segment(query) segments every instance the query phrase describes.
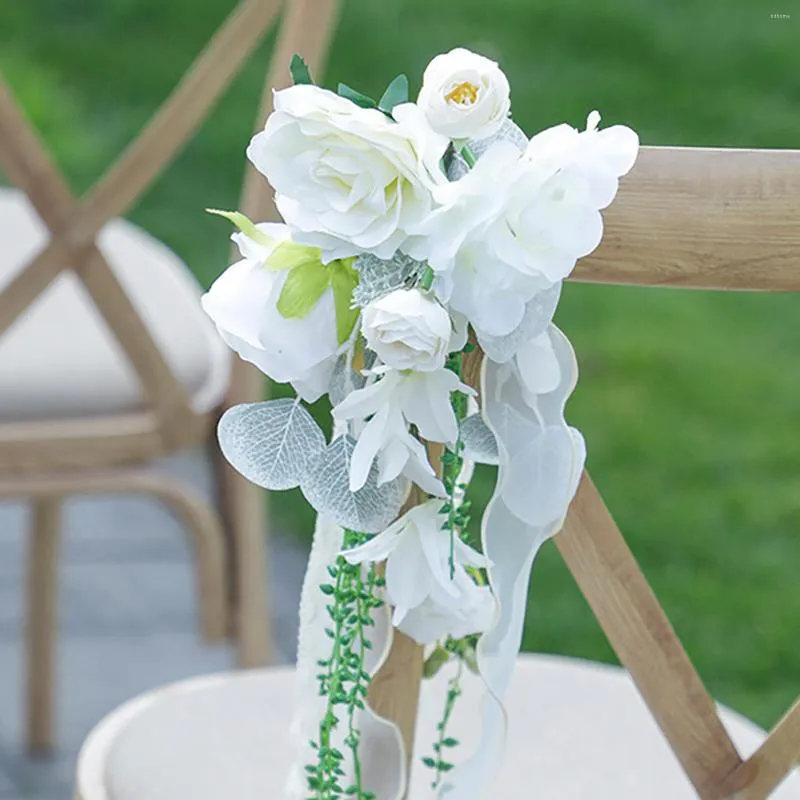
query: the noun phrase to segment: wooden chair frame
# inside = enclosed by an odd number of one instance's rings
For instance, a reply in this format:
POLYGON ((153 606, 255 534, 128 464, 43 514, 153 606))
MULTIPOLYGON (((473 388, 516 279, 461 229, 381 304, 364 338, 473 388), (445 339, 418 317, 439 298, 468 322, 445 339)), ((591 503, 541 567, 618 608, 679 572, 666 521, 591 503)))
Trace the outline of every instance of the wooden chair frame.
MULTIPOLYGON (((606 235, 596 253, 579 263, 572 279, 586 282, 751 291, 800 291, 800 151, 644 147, 631 174, 623 181, 618 198, 605 213, 606 235)), ((701 800, 764 800, 800 759, 800 697, 750 758, 742 759, 719 719, 715 705, 587 472, 585 472, 562 529, 554 541, 623 665, 628 671, 701 800)), ((412 753, 416 707, 422 670, 422 650, 411 639, 397 634, 389 657, 373 682, 369 703, 377 710, 395 721, 403 734, 407 753, 412 753)))
MULTIPOLYGON (((114 420, 52 427, 46 436, 28 426, 0 432, 0 465, 57 466, 104 467, 124 452, 126 461, 140 461, 203 438, 209 421, 196 415, 92 242, 101 225, 130 206, 190 135, 278 11, 279 0, 243 0, 159 113, 86 198, 76 202, 11 107, 7 91, 0 93, 0 158, 14 181, 29 195, 53 234, 50 243, 0 296, 0 332, 6 330, 66 265, 80 276, 138 373, 151 411, 114 420)), ((772 291, 800 291, 800 151, 646 148, 607 217, 607 236, 598 253, 580 263, 574 278, 585 281, 660 286, 772 291)), ((587 473, 555 542, 620 658, 629 671, 702 800, 759 800, 768 796, 800 756, 800 702, 796 702, 755 754, 743 761, 720 722, 713 703, 587 473)), ((335 0, 298 0, 290 4, 262 106, 262 119, 271 107, 270 87, 283 84, 277 77, 293 51, 306 53, 313 67, 324 50, 337 6, 335 0)), ((398 720, 410 744, 420 673, 421 655, 401 635, 373 688, 371 702, 398 720)), ((36 496, 34 565, 53 562, 59 496, 78 489, 75 483, 19 477, 4 485, 3 493, 36 496)), ((268 188, 249 171, 243 195, 243 210, 269 206, 268 188)), ((52 589, 33 593, 34 614, 51 620, 52 589)), ((248 515, 258 506, 258 495, 240 482, 233 492, 247 496, 238 513, 248 515)), ((253 373, 243 370, 237 389, 252 398, 253 373)), ((47 740, 47 712, 37 711, 39 739, 47 740)), ((48 684, 52 676, 38 672, 33 683, 48 684)), ((28 653, 41 656, 46 650, 38 643, 28 653)), ((86 482, 90 492, 108 484, 86 482)))
MULTIPOLYGON (((173 451, 209 440, 220 412, 233 403, 260 399, 264 387, 259 372, 238 361, 234 366, 230 389, 222 408, 206 413, 197 413, 95 242, 97 233, 107 221, 126 212, 191 137, 281 10, 282 0, 241 0, 154 117, 84 198, 75 199, 0 76, 0 162, 15 185, 25 192, 51 234, 48 245, 0 292, 0 332, 1 336, 50 285, 63 269, 71 271, 83 285, 136 373, 143 395, 144 410, 100 418, 0 424, 0 497, 30 497, 33 509, 33 528, 29 555, 27 639, 28 741, 31 750, 52 745, 56 575, 60 500, 67 494, 120 491, 141 493, 167 503, 181 515, 194 538, 199 566, 198 586, 204 634, 214 641, 227 633, 230 599, 235 606, 239 662, 244 666, 259 666, 269 661, 271 640, 263 574, 265 559, 263 493, 233 472, 213 446, 219 481, 222 521, 231 534, 234 596, 229 598, 223 525, 213 509, 178 482, 153 477, 140 466, 173 451)), ((337 0, 287 0, 281 30, 256 121, 260 128, 271 108, 273 90, 286 84, 291 53, 301 51, 315 70, 323 60, 337 10, 337 0)), ((241 209, 255 219, 274 218, 275 212, 267 182, 249 167, 243 189, 241 209)))

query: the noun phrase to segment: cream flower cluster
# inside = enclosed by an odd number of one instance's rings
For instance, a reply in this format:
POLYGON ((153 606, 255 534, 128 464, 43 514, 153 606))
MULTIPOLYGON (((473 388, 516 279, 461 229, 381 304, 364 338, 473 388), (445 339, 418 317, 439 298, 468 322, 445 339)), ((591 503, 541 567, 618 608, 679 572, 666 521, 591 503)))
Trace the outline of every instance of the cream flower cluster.
MULTIPOLYGON (((529 397, 554 390, 561 377, 550 339, 544 332, 552 314, 531 327, 530 322, 579 260, 597 247, 603 232, 601 212, 614 198, 619 178, 632 167, 638 148, 637 134, 622 125, 600 130, 598 113, 590 113, 584 131, 562 124, 526 138, 510 120, 510 83, 496 62, 461 48, 435 57, 427 67, 416 103, 388 91, 379 103, 350 90, 338 94, 304 81, 274 94, 274 111, 246 150, 249 159, 271 184, 284 224, 244 224, 234 237, 243 257, 216 281, 202 301, 227 343, 276 382, 290 382, 303 400, 313 401, 331 391, 332 375, 343 360, 356 376, 332 413, 355 441, 347 480, 350 492, 359 493, 375 473, 378 487, 403 478, 435 498, 446 493, 428 458, 423 441, 454 446, 460 432, 452 401, 454 392, 473 394, 446 365, 448 355, 465 348, 469 327, 489 355, 507 363, 529 397), (399 283, 357 305, 361 263, 365 256, 386 264, 387 275, 404 258, 418 265, 399 283)), ((395 624, 422 642, 486 630, 494 614, 490 589, 477 586, 470 575, 484 562, 460 541, 453 554, 439 514, 441 500, 431 499, 347 557, 352 560, 387 559, 387 590, 395 609, 395 624)))

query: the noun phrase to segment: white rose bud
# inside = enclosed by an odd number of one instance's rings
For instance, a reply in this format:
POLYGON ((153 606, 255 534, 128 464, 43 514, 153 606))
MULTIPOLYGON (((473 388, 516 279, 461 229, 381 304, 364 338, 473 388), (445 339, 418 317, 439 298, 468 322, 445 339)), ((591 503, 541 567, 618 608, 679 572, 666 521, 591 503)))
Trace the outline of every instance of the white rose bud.
POLYGON ((451 321, 448 312, 434 299, 416 289, 399 289, 371 303, 363 311, 362 332, 369 346, 387 366, 397 369, 407 369, 424 372, 436 371, 444 366, 452 331, 451 321))
POLYGON ((496 133, 508 116, 510 108, 510 88, 506 76, 495 62, 463 48, 456 48, 448 53, 437 56, 430 62, 424 73, 422 87, 417 100, 433 130, 454 140, 484 139, 496 133))

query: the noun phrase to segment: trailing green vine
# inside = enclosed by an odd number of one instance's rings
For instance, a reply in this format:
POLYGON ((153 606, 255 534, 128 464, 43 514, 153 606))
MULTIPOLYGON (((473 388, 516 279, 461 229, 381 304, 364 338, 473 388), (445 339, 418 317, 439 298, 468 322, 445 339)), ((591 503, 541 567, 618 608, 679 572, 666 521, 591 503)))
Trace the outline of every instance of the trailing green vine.
MULTIPOLYGON (((464 463, 463 454, 464 444, 459 437, 455 444, 454 450, 446 449, 441 458, 442 468, 442 480, 447 496, 446 500, 440 510, 447 518, 444 526, 450 537, 449 563, 450 579, 455 576, 455 543, 456 537, 464 538, 470 521, 470 501, 457 502, 456 495, 459 490, 466 490, 466 485, 458 482, 464 463)), ((467 416, 467 395, 461 392, 453 392, 451 401, 456 418, 459 423, 467 416)), ((463 356, 472 347, 468 344, 463 351, 450 354, 446 362, 446 367, 457 375, 461 380, 463 356)))
MULTIPOLYGON (((447 729, 457 700, 461 693, 461 676, 465 665, 473 671, 478 671, 474 653, 478 636, 472 635, 459 639, 448 638, 434 649, 425 664, 425 677, 431 677, 450 660, 457 660, 456 674, 448 680, 446 698, 441 720, 437 725, 438 737, 433 746, 433 756, 426 756, 421 761, 435 772, 431 787, 437 790, 445 774, 455 766, 448 759, 447 751, 458 746, 459 742, 456 738, 447 735, 447 729)), ((443 526, 449 532, 450 538, 449 565, 451 580, 455 572, 455 537, 466 539, 470 518, 470 501, 458 498, 457 493, 466 491, 467 485, 459 481, 464 462, 463 454, 464 444, 459 437, 453 450, 447 449, 442 456, 442 482, 448 495, 440 511, 448 517, 443 526)), ((463 356, 474 349, 474 345, 468 343, 462 352, 451 353, 445 366, 462 379, 463 356)), ((468 396, 460 392, 453 392, 451 403, 459 424, 467 415, 468 396)), ((470 574, 479 583, 483 583, 483 576, 478 569, 470 569, 470 574)))
POLYGON ((456 747, 459 743, 457 739, 447 736, 447 727, 457 699, 461 693, 460 681, 462 669, 461 663, 459 663, 456 675, 449 679, 444 709, 442 719, 437 725, 438 736, 436 741, 433 745, 434 757, 423 757, 423 762, 426 766, 435 770, 435 775, 430 787, 435 790, 439 787, 445 773, 451 770, 454 764, 446 760, 446 749, 456 747))
MULTIPOLYGON (((318 675, 320 694, 328 699, 319 727, 319 740, 310 743, 317 755, 317 763, 306 766, 308 787, 313 793, 308 800, 329 800, 346 797, 355 800, 376 800, 374 793, 363 790, 359 755, 360 733, 356 718, 358 711, 364 709, 371 677, 364 667, 366 650, 372 648, 365 629, 373 624, 372 611, 382 604, 375 591, 385 582, 378 574, 376 563, 371 564, 365 575, 360 564, 350 564, 340 555, 328 571, 333 582, 320 585, 320 590, 332 600, 326 607, 333 626, 325 629, 325 633, 332 641, 331 657, 317 662, 322 671, 318 675), (341 722, 337 707, 342 707, 347 729, 343 744, 350 752, 353 772, 352 783, 344 788, 340 781, 346 774, 344 767, 345 755, 333 744, 333 732, 341 722)), ((343 544, 345 550, 363 544, 369 538, 366 534, 345 530, 343 544)))
POLYGON ((434 770, 435 774, 431 785, 431 789, 438 789, 445 773, 453 769, 454 764, 448 760, 447 750, 459 746, 459 740, 447 734, 447 730, 457 699, 462 694, 461 681, 464 665, 473 672, 477 671, 475 660, 475 649, 478 639, 477 635, 471 635, 460 639, 448 638, 432 652, 426 661, 424 671, 425 677, 431 677, 452 659, 458 661, 455 675, 448 680, 446 698, 441 720, 437 725, 438 739, 433 745, 434 755, 422 758, 424 765, 434 770))

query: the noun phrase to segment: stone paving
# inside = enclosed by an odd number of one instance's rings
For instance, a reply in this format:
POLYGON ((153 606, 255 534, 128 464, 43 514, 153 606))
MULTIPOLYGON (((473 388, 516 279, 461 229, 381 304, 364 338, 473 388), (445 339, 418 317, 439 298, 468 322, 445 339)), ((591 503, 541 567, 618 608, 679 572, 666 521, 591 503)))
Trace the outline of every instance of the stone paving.
MULTIPOLYGON (((224 670, 234 666, 231 647, 204 645, 198 633, 191 552, 181 527, 166 510, 144 499, 120 496, 73 499, 65 505, 60 571, 57 701, 57 748, 50 758, 28 759, 24 749, 22 620, 24 612, 24 577, 27 512, 22 504, 0 503, 0 800, 71 800, 75 762, 80 744, 97 721, 125 700, 152 687, 194 675, 224 670)), ((270 590, 279 661, 294 659, 297 607, 306 554, 293 540, 273 534, 270 540, 270 590)), ((212 488, 209 466, 200 453, 192 453, 165 462, 158 468, 179 475, 208 494, 212 488)))

